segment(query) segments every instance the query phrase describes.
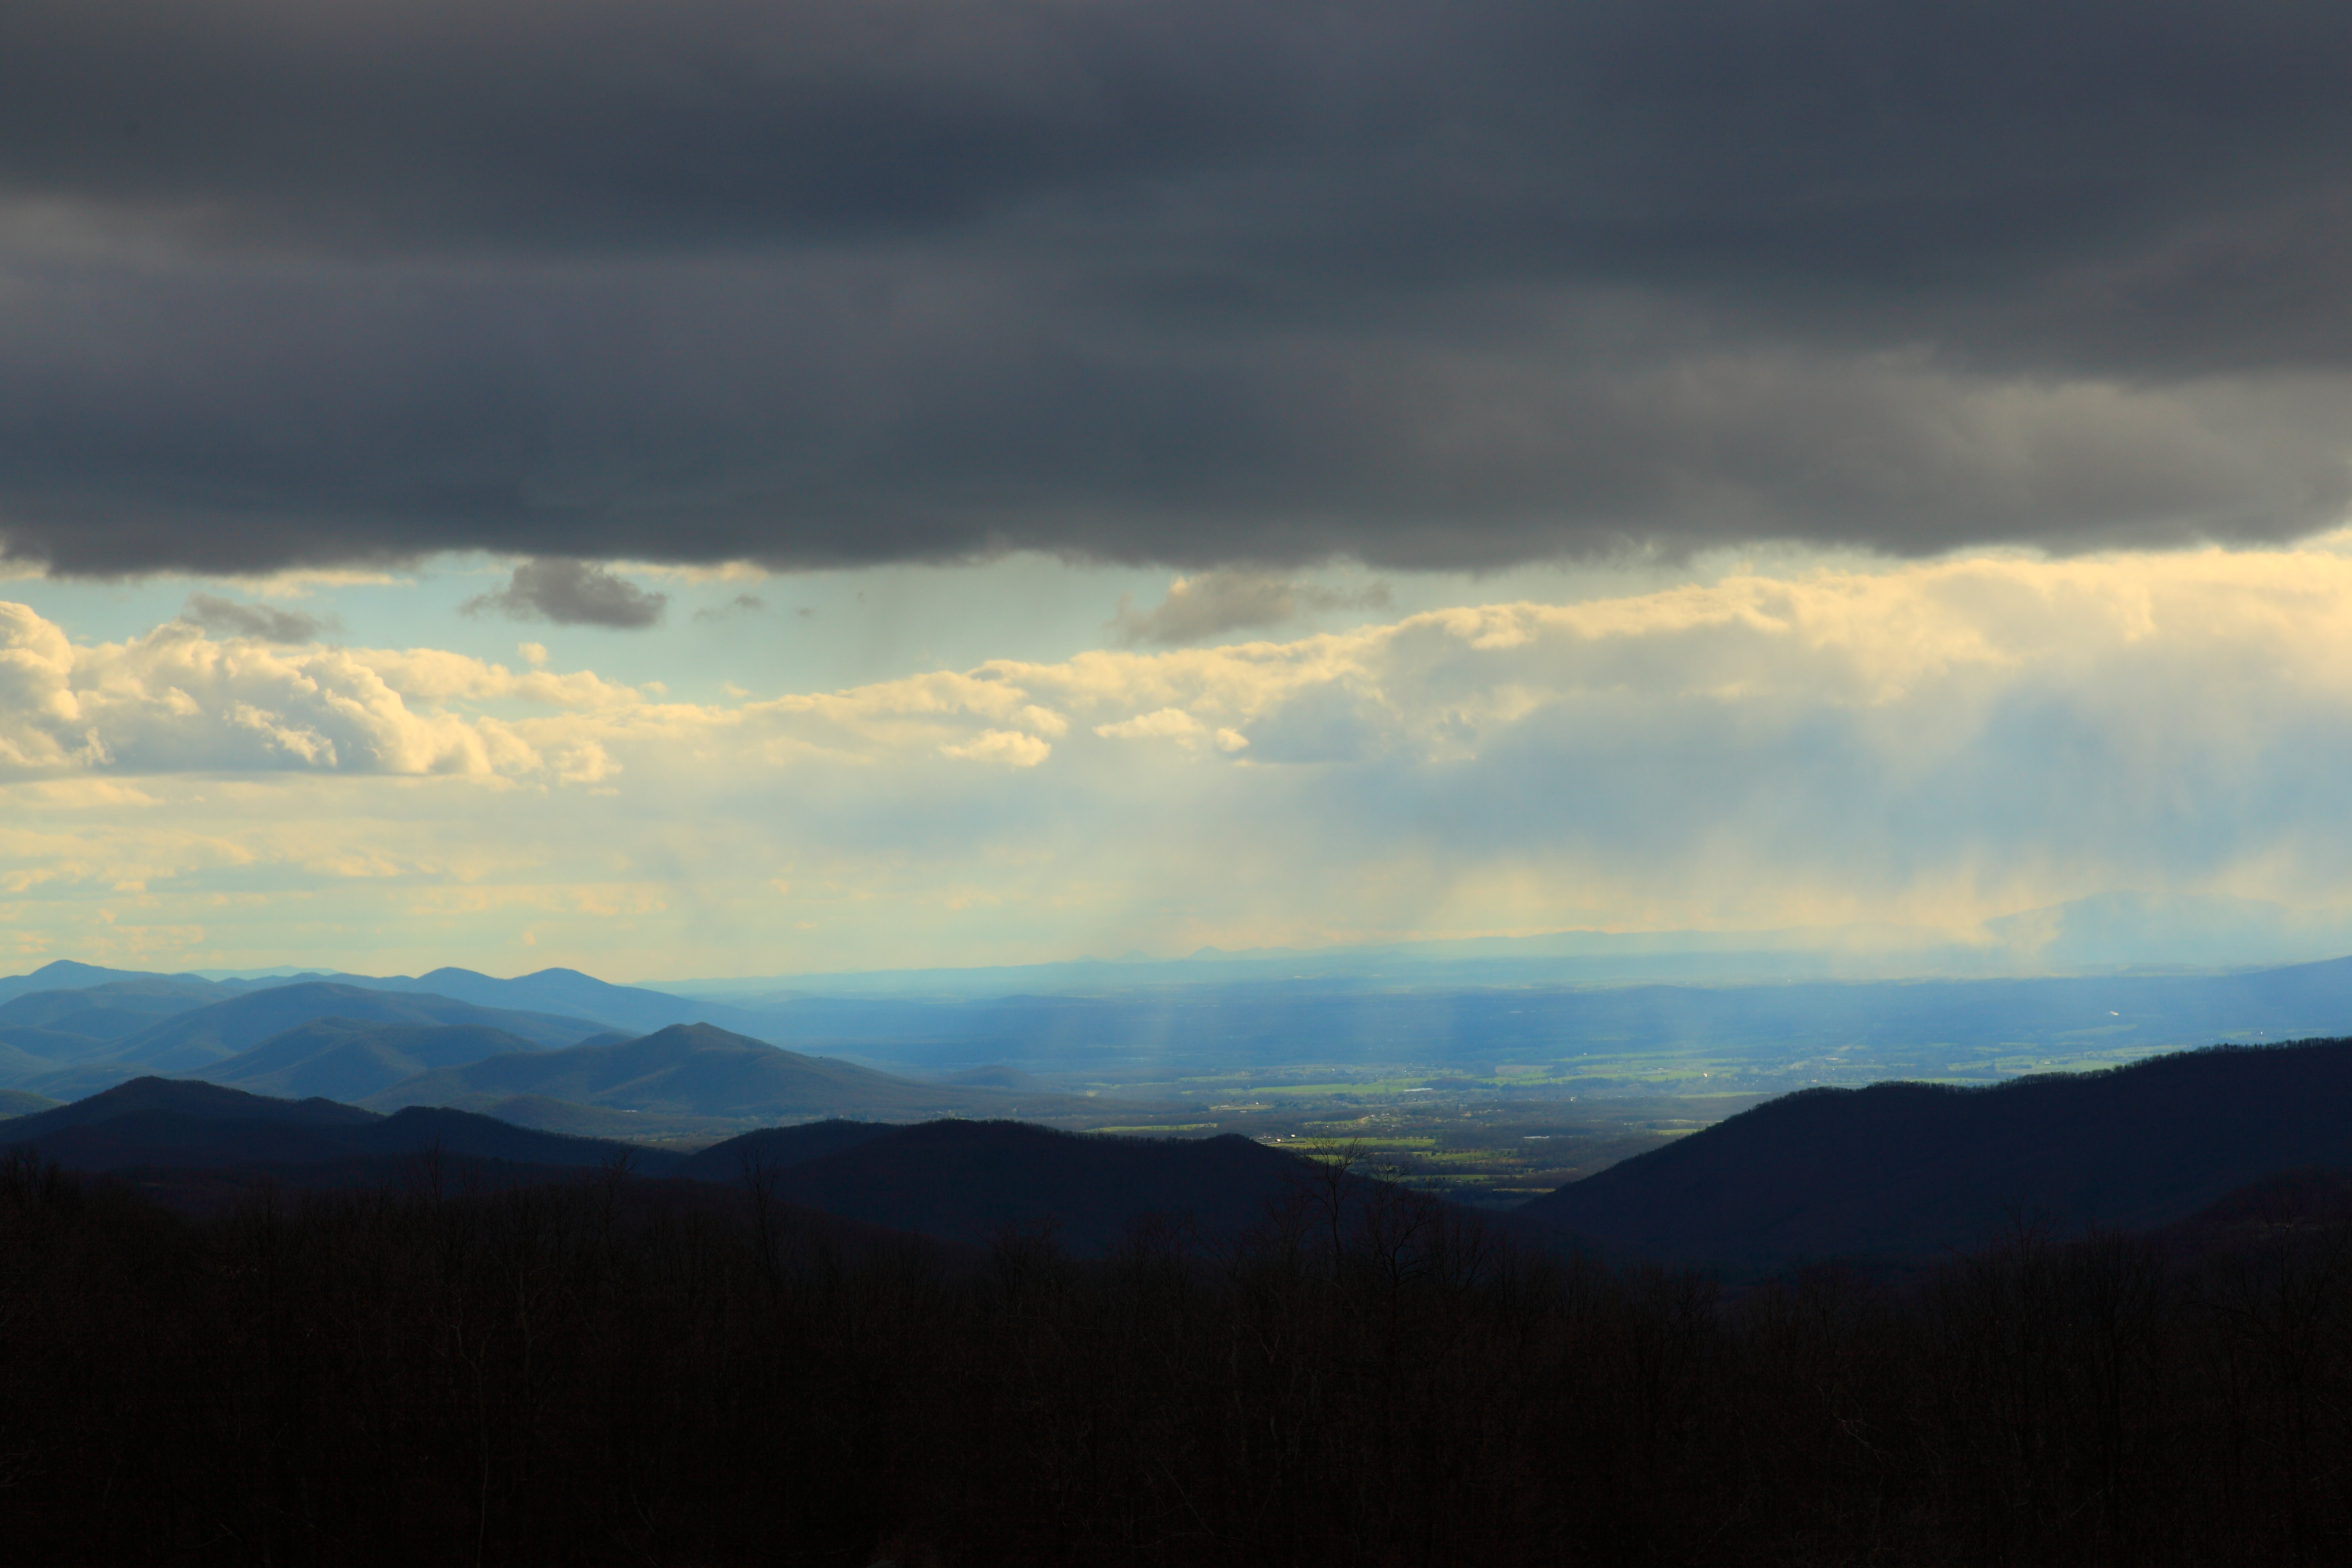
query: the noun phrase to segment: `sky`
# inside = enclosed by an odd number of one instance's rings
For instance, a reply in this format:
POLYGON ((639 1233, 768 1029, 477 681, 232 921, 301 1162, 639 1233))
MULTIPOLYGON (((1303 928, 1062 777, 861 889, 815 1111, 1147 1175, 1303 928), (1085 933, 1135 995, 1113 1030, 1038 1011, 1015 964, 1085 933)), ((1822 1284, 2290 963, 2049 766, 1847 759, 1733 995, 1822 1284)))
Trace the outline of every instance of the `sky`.
POLYGON ((2251 899, 2343 921, 2352 646, 2351 11, 2320 4, 2015 3, 1066 0, 18 0, 0 18, 0 954, 173 967, 583 968, 617 979, 970 963, 1583 929, 1983 931, 1987 921, 2104 892, 2251 899))

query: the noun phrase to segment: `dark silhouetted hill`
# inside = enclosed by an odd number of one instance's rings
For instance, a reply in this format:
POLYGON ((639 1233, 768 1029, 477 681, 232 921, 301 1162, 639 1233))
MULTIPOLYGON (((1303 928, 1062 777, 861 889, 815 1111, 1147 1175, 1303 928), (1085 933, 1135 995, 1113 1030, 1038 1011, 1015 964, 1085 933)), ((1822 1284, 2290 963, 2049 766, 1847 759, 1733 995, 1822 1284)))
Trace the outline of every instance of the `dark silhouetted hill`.
MULTIPOLYGON (((985 1242, 1002 1231, 1051 1221, 1061 1242, 1082 1253, 1116 1246, 1133 1224, 1148 1215, 1192 1219, 1205 1233, 1232 1237, 1265 1219, 1269 1205, 1292 1200, 1315 1173, 1305 1161, 1236 1135, 1187 1141, 1071 1133, 1014 1121, 939 1121, 862 1138, 851 1147, 788 1165, 776 1175, 776 1196, 834 1215, 956 1241, 985 1242)), ((695 1157, 698 1172, 712 1179, 732 1178, 740 1167, 723 1144, 695 1157)))
POLYGON ((2165 1056, 2107 1072, 2027 1079, 1984 1089, 1895 1082, 1857 1089, 1811 1089, 1783 1097, 1534 1200, 1519 1211, 1615 1250, 1666 1258, 1752 1266, 1837 1256, 1918 1257, 1976 1245, 2020 1214, 2066 1228, 2095 1225, 2145 1230, 2179 1219, 2251 1183, 2296 1166, 2352 1166, 2352 1040, 2324 1040, 2266 1047, 2220 1047, 2165 1056))
POLYGON ((341 1128, 368 1125, 383 1119, 374 1112, 321 1099, 298 1100, 263 1096, 212 1084, 148 1076, 133 1079, 106 1090, 11 1123, 7 1139, 12 1143, 45 1137, 61 1130, 94 1125, 138 1113, 163 1112, 202 1120, 341 1128))
POLYGON ((2206 1207, 2154 1233, 2154 1238, 2175 1258, 2192 1259, 2221 1254, 2253 1255, 2276 1251, 2280 1245, 2325 1238, 2327 1233, 2352 1226, 2352 1170, 2304 1167, 2282 1172, 2231 1192, 2206 1207))
POLYGON ((99 1172, 148 1167, 165 1168, 310 1164, 349 1156, 364 1149, 341 1129, 273 1118, 251 1121, 216 1118, 159 1109, 132 1110, 104 1121, 68 1126, 28 1138, 18 1121, 5 1123, 5 1139, 10 1145, 27 1144, 67 1169, 99 1172))
POLYGON ((1026 1107, 1033 1115, 1087 1106, 1071 1096, 1034 1100, 992 1090, 922 1083, 830 1058, 799 1055, 707 1025, 679 1025, 625 1043, 495 1058, 428 1073, 371 1097, 368 1103, 383 1110, 404 1104, 443 1104, 481 1109, 512 1095, 536 1095, 575 1103, 698 1116, 804 1119, 847 1116, 904 1120, 958 1113, 1005 1114, 1026 1107))
POLYGON ((854 1147, 896 1131, 891 1124, 833 1119, 784 1127, 764 1128, 727 1140, 689 1155, 677 1169, 678 1175, 709 1181, 733 1182, 744 1175, 747 1166, 779 1171, 854 1147))
POLYGON ((434 1068, 537 1049, 530 1041, 504 1029, 478 1024, 424 1025, 369 1023, 338 1016, 311 1019, 202 1070, 205 1081, 261 1094, 296 1098, 317 1096, 352 1102, 434 1068))
POLYGON ((372 1123, 359 1140, 368 1152, 396 1154, 432 1147, 451 1155, 542 1165, 596 1168, 625 1155, 635 1172, 651 1175, 669 1174, 680 1157, 675 1153, 609 1139, 581 1137, 520 1127, 476 1112, 436 1107, 410 1107, 372 1123))
POLYGON ((4 1142, 10 1146, 28 1145, 67 1168, 87 1170, 267 1165, 284 1167, 358 1158, 427 1154, 553 1167, 600 1166, 626 1152, 640 1172, 665 1174, 678 1160, 666 1152, 522 1128, 467 1111, 415 1107, 389 1117, 320 1099, 289 1101, 194 1081, 142 1078, 78 1102, 6 1121, 4 1142))
POLYGON ((665 1150, 527 1128, 462 1110, 414 1106, 389 1116, 322 1099, 286 1100, 202 1082, 149 1078, 7 1122, 0 1144, 29 1147, 68 1169, 93 1171, 256 1170, 294 1185, 353 1184, 368 1173, 392 1180, 396 1158, 499 1161, 519 1168, 599 1168, 625 1154, 636 1174, 690 1177, 740 1190, 747 1162, 773 1179, 772 1199, 859 1223, 960 1242, 985 1242, 1002 1231, 1048 1226, 1072 1249, 1093 1253, 1113 1246, 1146 1215, 1192 1222, 1203 1235, 1234 1237, 1317 1184, 1314 1168, 1294 1156, 1236 1136, 1182 1141, 1073 1134, 1013 1121, 941 1121, 899 1127, 837 1121, 761 1130, 685 1158, 665 1150))

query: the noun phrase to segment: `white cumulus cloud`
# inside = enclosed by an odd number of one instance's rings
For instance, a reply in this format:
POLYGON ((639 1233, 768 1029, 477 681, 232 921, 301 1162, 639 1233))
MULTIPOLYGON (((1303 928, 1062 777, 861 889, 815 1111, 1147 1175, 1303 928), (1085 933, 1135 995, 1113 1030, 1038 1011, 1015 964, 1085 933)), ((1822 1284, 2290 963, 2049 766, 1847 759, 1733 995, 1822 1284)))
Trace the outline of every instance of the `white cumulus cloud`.
POLYGON ((1015 767, 1034 767, 1045 762, 1053 749, 1047 742, 1018 731, 985 730, 968 743, 941 745, 940 749, 943 755, 971 761, 1001 763, 1015 767))
POLYGON ((1951 928, 2110 889, 2272 900, 2303 910, 2352 905, 2352 832, 2340 782, 2352 774, 2352 560, 2329 544, 2293 551, 1961 559, 1853 570, 1757 574, 1577 603, 1465 605, 1291 642, 1091 650, 1057 661, 998 660, 844 689, 691 703, 585 670, 505 667, 440 648, 336 648, 216 638, 182 620, 116 643, 80 643, 26 605, 0 605, 0 951, 17 931, 75 947, 202 929, 208 964, 336 959, 298 948, 311 930, 390 931, 428 969, 457 941, 505 943, 528 921, 540 956, 637 973, 1017 960, 1097 952, 1602 925, 1754 927, 1880 921, 1951 928), (1248 766, 1168 766, 1188 748, 1248 766))

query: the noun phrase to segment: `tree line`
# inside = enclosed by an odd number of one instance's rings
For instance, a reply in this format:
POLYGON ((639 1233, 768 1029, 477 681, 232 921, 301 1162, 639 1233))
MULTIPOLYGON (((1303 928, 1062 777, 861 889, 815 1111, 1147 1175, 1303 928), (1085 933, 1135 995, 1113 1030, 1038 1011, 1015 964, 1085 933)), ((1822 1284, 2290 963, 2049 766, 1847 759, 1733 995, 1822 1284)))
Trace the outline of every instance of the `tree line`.
POLYGON ((567 1184, 478 1191, 433 1162, 381 1190, 299 1194, 262 1185, 207 1220, 170 1214, 121 1183, 79 1180, 21 1152, 0 1161, 0 1529, 17 1561, 220 1563, 994 1564, 2284 1563, 2332 1561, 2352 1535, 2352 1235, 2336 1220, 2250 1223, 2196 1256, 2125 1235, 2057 1240, 2028 1227, 1897 1289, 1825 1267, 1729 1294, 1704 1275, 1562 1256, 1394 1184, 1310 1175, 1246 1237, 1217 1241, 1145 1221, 1108 1258, 1072 1258, 1041 1228, 967 1251, 848 1229, 768 1196, 758 1171, 734 1190, 604 1173, 567 1184))

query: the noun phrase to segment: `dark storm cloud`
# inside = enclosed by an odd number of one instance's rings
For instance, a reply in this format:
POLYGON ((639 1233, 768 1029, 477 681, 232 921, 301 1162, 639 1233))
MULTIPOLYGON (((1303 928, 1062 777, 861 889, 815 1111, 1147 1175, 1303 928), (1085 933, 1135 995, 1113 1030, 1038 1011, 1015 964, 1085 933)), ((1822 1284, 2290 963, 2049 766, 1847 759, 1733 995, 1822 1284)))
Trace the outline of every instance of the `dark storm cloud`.
POLYGON ((0 523, 14 553, 89 573, 391 559, 451 546, 567 557, 838 563, 1034 549, 1202 567, 1349 556, 1397 565, 1489 565, 1545 556, 1784 536, 1912 552, 1999 540, 2055 546, 2287 537, 2342 518, 2351 397, 2352 12, 2335 5, 1735 3, 1369 0, 1345 8, 1234 0, 905 0, 865 5, 23 0, 0 11, 0 523))
POLYGON ((602 567, 571 559, 539 559, 518 563, 506 587, 469 598, 459 608, 469 616, 496 611, 516 619, 543 619, 561 625, 589 625, 617 628, 644 628, 659 621, 667 601, 664 594, 648 592, 602 567))

